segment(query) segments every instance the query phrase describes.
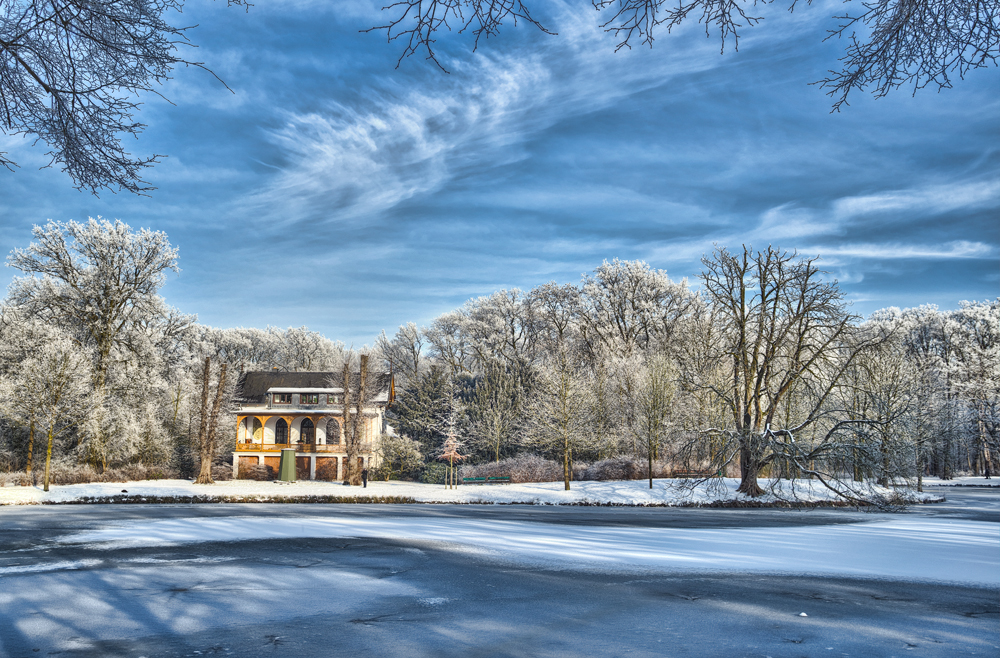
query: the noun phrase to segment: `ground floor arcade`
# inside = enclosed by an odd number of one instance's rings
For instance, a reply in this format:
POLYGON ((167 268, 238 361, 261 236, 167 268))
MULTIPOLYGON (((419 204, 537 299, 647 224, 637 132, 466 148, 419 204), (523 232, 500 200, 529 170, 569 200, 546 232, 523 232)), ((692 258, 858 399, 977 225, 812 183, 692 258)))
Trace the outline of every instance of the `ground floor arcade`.
MULTIPOLYGON (((276 474, 279 470, 282 448, 296 448, 296 477, 300 480, 326 479, 333 481, 343 480, 347 457, 346 452, 333 453, 329 451, 312 449, 320 446, 286 445, 271 444, 262 449, 259 445, 252 449, 237 449, 233 454, 233 478, 239 478, 241 468, 260 465, 271 467, 276 474)), ((360 468, 368 468, 371 464, 372 456, 367 452, 357 457, 360 468)))

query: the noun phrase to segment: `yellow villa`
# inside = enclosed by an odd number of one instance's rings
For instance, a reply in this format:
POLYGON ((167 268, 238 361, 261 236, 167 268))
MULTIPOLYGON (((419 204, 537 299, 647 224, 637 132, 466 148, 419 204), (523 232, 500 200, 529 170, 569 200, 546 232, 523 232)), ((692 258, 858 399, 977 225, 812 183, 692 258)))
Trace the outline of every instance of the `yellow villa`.
MULTIPOLYGON (((266 465, 278 470, 281 449, 295 448, 298 479, 316 479, 317 468, 332 473, 335 467, 337 480, 343 479, 346 454, 342 373, 326 372, 263 372, 246 372, 241 376, 237 390, 237 442, 233 457, 234 477, 238 475, 241 466, 266 465)), ((368 386, 374 393, 363 408, 362 437, 359 465, 370 468, 377 466, 376 441, 386 430, 385 411, 392 398, 392 381, 389 375, 377 375, 370 378, 368 386)), ((349 413, 357 413, 357 406, 353 403, 349 413)), ((352 398, 358 394, 352 388, 352 398)))

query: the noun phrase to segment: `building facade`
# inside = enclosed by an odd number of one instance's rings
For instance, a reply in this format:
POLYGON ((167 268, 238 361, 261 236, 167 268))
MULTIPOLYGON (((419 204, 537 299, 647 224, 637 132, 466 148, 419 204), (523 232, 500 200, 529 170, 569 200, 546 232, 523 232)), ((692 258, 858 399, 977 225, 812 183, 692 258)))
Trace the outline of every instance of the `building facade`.
MULTIPOLYGON (((342 480, 345 474, 346 449, 344 397, 342 374, 330 372, 265 372, 244 372, 239 381, 236 400, 238 406, 236 448, 233 454, 234 477, 238 477, 241 467, 267 465, 278 471, 282 449, 295 448, 297 479, 316 479, 318 470, 327 479, 342 480)), ((374 393, 362 409, 362 436, 358 461, 362 467, 372 468, 377 466, 377 440, 386 431, 385 412, 391 400, 392 384, 390 376, 371 376, 367 387, 374 393)), ((352 404, 349 414, 357 413, 357 404, 352 404)), ((352 390, 352 399, 358 393, 352 390)))

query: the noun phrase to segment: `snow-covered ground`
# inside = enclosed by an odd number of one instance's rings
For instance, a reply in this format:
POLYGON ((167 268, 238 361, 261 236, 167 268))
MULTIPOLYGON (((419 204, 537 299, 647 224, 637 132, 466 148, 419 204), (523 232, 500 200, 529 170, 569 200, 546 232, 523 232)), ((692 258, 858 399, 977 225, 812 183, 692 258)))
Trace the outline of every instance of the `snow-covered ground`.
MULTIPOLYGON (((565 491, 562 482, 529 483, 502 485, 461 485, 450 490, 444 486, 407 482, 369 482, 368 488, 344 486, 338 483, 303 481, 290 484, 241 480, 221 482, 211 485, 196 485, 187 480, 140 481, 123 483, 98 483, 52 486, 49 492, 43 492, 40 486, 31 487, 11 486, 0 488, 0 504, 60 503, 127 495, 130 499, 211 497, 263 502, 280 497, 402 497, 425 503, 486 503, 656 505, 682 505, 751 500, 756 503, 770 503, 787 500, 823 503, 836 500, 837 496, 816 480, 780 481, 775 492, 753 500, 737 493, 738 480, 729 478, 697 484, 691 480, 657 479, 650 490, 648 481, 593 481, 573 482, 571 491, 565 491)), ((929 501, 940 500, 940 494, 929 493, 921 494, 900 488, 898 492, 914 500, 929 501)), ((767 488, 771 485, 762 480, 761 485, 767 488)), ((883 489, 881 493, 893 493, 883 489)))
POLYGON ((197 542, 300 538, 382 538, 433 542, 439 548, 552 568, 568 567, 606 571, 726 571, 809 574, 900 579, 911 581, 941 581, 988 586, 1000 585, 1000 524, 938 519, 898 519, 865 523, 786 528, 736 528, 718 529, 605 527, 455 518, 331 517, 266 518, 237 516, 226 518, 189 518, 125 522, 67 536, 60 543, 86 544, 94 548, 119 548, 133 546, 172 546, 197 542))

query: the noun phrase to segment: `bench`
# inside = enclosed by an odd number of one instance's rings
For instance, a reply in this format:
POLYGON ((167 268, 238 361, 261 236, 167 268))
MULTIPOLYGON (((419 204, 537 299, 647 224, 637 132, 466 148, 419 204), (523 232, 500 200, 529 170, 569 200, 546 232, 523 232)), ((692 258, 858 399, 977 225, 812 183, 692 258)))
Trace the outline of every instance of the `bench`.
POLYGON ((508 484, 512 482, 510 476, 492 476, 488 477, 462 477, 462 484, 508 484))

